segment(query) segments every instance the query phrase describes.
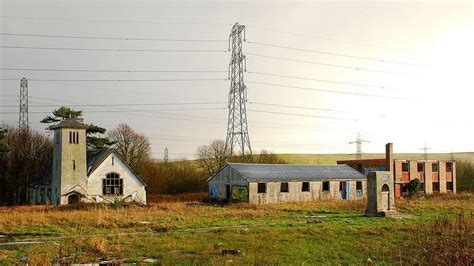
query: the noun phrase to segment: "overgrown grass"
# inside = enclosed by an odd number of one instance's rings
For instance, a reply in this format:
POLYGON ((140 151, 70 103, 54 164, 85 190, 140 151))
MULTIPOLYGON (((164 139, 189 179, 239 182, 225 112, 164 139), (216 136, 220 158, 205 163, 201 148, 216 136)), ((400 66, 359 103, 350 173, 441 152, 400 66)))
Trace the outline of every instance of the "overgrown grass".
MULTIPOLYGON (((52 262, 83 263, 116 259, 126 262, 141 262, 147 259, 154 259, 156 263, 171 264, 224 264, 230 261, 240 264, 354 264, 373 262, 384 264, 398 263, 402 254, 412 254, 413 260, 403 262, 412 263, 426 261, 424 253, 413 253, 410 249, 421 244, 413 239, 414 232, 429 232, 440 216, 457 217, 462 212, 466 218, 474 209, 474 197, 470 194, 459 194, 397 201, 398 209, 412 217, 407 219, 379 218, 367 218, 363 216, 365 201, 324 201, 260 206, 243 204, 234 204, 226 206, 188 204, 184 202, 163 202, 147 206, 131 206, 115 209, 102 205, 84 205, 73 208, 54 208, 46 206, 33 207, 5 208, 0 209, 0 233, 7 236, 7 241, 30 240, 46 242, 42 244, 5 249, 0 248, 0 263, 7 264, 25 262, 36 264, 46 264, 52 262), (240 249, 241 255, 221 256, 222 249, 240 249)), ((467 245, 463 252, 474 259, 472 246, 467 245)), ((449 239, 458 235, 447 232, 444 237, 449 239)))

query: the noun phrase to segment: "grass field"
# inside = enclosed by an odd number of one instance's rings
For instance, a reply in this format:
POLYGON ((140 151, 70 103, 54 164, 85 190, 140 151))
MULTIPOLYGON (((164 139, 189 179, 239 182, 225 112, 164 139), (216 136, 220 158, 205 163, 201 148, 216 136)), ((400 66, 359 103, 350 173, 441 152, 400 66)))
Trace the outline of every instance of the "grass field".
MULTIPOLYGON (((336 164, 338 160, 350 160, 355 159, 355 155, 351 154, 278 154, 278 156, 287 162, 291 164, 336 164)), ((463 153, 430 153, 427 155, 428 159, 444 160, 448 160, 465 161, 474 162, 474 152, 465 152, 463 153)), ((395 159, 424 159, 424 153, 395 153, 394 155, 395 159)), ((385 158, 385 154, 366 153, 362 155, 364 159, 385 158)))
POLYGON ((239 264, 365 264, 369 262, 388 264, 428 262, 431 257, 453 261, 452 257, 428 254, 446 245, 447 250, 455 250, 460 258, 474 259, 473 235, 474 223, 474 196, 470 194, 458 194, 397 201, 398 207, 408 218, 367 218, 362 215, 365 207, 365 201, 328 201, 260 206, 234 204, 226 206, 189 204, 181 202, 159 202, 146 207, 132 206, 115 209, 106 206, 92 205, 53 208, 45 206, 8 208, 0 208, 0 234, 5 235, 3 242, 34 241, 39 243, 30 245, 0 246, 0 264, 20 263, 45 264, 52 262, 84 263, 117 260, 125 262, 137 262, 150 261, 166 264, 224 264, 228 262, 239 264), (240 255, 221 255, 222 249, 240 249, 240 255))

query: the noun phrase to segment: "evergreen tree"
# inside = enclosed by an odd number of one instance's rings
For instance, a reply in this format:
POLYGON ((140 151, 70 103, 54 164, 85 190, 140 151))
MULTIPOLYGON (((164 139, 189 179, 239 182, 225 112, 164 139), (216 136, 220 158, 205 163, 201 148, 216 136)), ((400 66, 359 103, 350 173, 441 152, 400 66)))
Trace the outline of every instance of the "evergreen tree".
MULTIPOLYGON (((108 148, 115 143, 108 138, 102 135, 106 133, 106 129, 92 124, 86 124, 87 127, 86 132, 86 138, 87 148, 90 150, 95 150, 99 149, 108 148)), ((43 120, 39 121, 42 123, 51 124, 48 128, 51 128, 59 122, 69 119, 75 120, 79 122, 83 122, 83 112, 80 110, 75 110, 71 108, 63 106, 52 111, 53 116, 46 116, 43 120)))

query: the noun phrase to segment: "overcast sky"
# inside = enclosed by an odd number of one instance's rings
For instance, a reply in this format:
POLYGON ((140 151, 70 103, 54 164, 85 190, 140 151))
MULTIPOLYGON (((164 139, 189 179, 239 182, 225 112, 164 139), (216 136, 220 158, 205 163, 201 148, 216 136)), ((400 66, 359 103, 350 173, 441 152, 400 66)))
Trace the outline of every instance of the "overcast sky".
POLYGON ((120 123, 126 123, 150 137, 154 155, 161 159, 165 147, 169 148, 171 158, 193 157, 196 147, 217 138, 225 139, 227 120, 226 104, 229 87, 226 73, 230 57, 226 40, 235 21, 246 26, 247 41, 243 48, 247 58, 248 115, 250 139, 254 152, 264 148, 279 153, 354 153, 355 146, 347 143, 355 139, 358 131, 369 142, 363 146, 365 152, 383 152, 385 142, 395 143, 395 152, 420 152, 425 143, 433 152, 474 151, 473 85, 473 1, 420 2, 408 1, 378 2, 362 1, 133 1, 15 1, 0 0, 0 77, 5 80, 0 81, 0 122, 17 123, 19 81, 23 76, 29 79, 30 106, 29 125, 38 131, 45 128, 38 121, 57 106, 68 105, 84 111, 85 121, 112 129, 120 123), (17 47, 155 50, 167 51, 130 51, 27 49, 17 47), (149 71, 153 70, 210 71, 216 72, 99 72, 91 70, 149 71), (42 37, 10 35, 5 33, 58 36, 105 37, 111 39, 42 37), (145 39, 209 40, 199 42, 181 41, 125 40, 120 38, 145 39), (118 106, 118 104, 145 104, 196 103, 184 105, 156 105, 118 106), (88 72, 68 71, 37 71, 40 69, 67 70, 88 70, 88 72), (189 50, 211 50, 198 53, 189 50), (126 81, 151 79, 156 81, 126 81), (333 91, 349 92, 344 95, 333 91), (298 48, 289 49, 274 46, 298 48))

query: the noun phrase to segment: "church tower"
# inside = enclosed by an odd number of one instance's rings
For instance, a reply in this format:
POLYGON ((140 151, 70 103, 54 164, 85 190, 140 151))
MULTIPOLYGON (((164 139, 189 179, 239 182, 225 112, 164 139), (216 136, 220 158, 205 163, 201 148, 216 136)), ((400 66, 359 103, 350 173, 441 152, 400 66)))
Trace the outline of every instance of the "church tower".
POLYGON ((86 134, 86 125, 73 119, 66 119, 51 128, 54 132, 54 149, 53 160, 52 183, 52 202, 54 205, 61 204, 68 204, 80 202, 86 192, 87 178, 86 134))

